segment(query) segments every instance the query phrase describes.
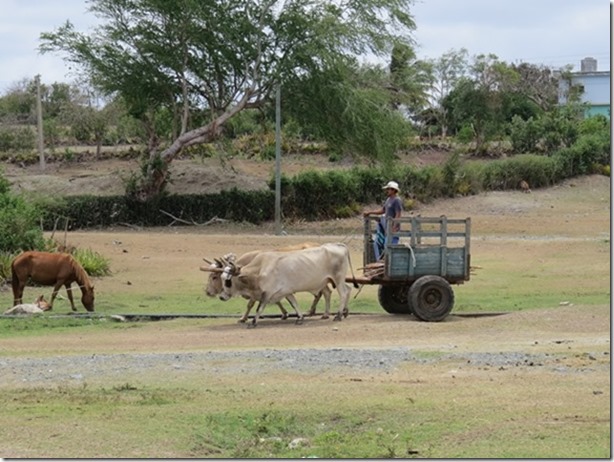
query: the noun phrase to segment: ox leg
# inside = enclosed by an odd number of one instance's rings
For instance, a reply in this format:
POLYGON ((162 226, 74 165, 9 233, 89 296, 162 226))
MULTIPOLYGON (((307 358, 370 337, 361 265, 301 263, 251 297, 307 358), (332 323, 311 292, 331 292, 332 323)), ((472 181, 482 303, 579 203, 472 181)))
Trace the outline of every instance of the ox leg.
MULTIPOLYGON (((334 319, 336 321, 341 321, 344 316, 343 315, 348 312, 348 303, 351 291, 350 286, 342 282, 337 285, 337 289, 340 297, 340 301, 339 310, 334 319)), ((347 316, 347 314, 344 315, 347 316)))
POLYGON ((263 310, 267 303, 267 298, 266 293, 262 293, 256 312, 251 324, 248 324, 247 327, 251 327, 252 328, 256 327, 259 318, 263 310))
POLYGON ((72 293, 71 284, 65 284, 67 295, 71 305, 72 311, 77 311, 76 307, 75 306, 72 293))
POLYGON ((325 312, 322 316, 321 319, 328 319, 330 315, 330 304, 332 291, 327 285, 322 289, 321 294, 324 296, 325 300, 325 312))
POLYGON ((281 320, 286 320, 288 317, 288 313, 286 309, 284 307, 281 302, 277 302, 278 307, 279 307, 282 314, 281 320))
POLYGON ((316 308, 323 294, 322 290, 315 295, 314 300, 313 300, 309 311, 306 316, 314 316, 316 312, 316 308))
POLYGON ((286 298, 289 302, 295 311, 297 315, 297 319, 296 324, 302 324, 304 320, 304 316, 300 311, 297 301, 293 294, 289 294, 286 298))
POLYGON ((255 301, 254 299, 250 299, 247 305, 246 310, 244 314, 238 321, 240 323, 245 323, 247 320, 250 312, 252 308, 255 303, 255 301))

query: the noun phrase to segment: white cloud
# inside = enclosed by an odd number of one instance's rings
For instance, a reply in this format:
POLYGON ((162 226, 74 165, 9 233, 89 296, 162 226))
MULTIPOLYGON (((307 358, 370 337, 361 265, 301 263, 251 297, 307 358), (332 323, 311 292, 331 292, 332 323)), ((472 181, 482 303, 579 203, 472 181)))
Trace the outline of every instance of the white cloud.
MULTIPOLYGON (((571 64, 578 67, 581 59, 590 55, 598 60, 600 70, 610 69, 610 3, 603 0, 422 0, 416 2, 413 9, 417 26, 416 35, 418 57, 435 59, 451 49, 466 48, 471 55, 491 53, 508 62, 524 61, 556 67, 571 64)), ((0 74, 0 92, 23 77, 32 78, 37 74, 41 74, 43 82, 72 81, 67 67, 59 56, 50 54, 42 56, 37 52, 41 32, 51 32, 69 19, 79 31, 86 32, 99 23, 98 19, 87 11, 90 3, 85 0, 0 0, 0 74)))

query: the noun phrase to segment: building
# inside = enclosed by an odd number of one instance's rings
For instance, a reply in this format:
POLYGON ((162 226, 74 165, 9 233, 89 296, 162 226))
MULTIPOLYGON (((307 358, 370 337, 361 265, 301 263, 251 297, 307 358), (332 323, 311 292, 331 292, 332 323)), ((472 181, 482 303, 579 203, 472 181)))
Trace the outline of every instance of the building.
POLYGON ((573 72, 569 74, 569 79, 561 78, 559 82, 559 103, 564 104, 569 100, 570 90, 578 93, 581 102, 588 105, 584 116, 588 117, 601 114, 610 119, 611 100, 610 99, 610 71, 597 71, 597 60, 591 57, 587 57, 581 61, 581 70, 578 72, 573 72))

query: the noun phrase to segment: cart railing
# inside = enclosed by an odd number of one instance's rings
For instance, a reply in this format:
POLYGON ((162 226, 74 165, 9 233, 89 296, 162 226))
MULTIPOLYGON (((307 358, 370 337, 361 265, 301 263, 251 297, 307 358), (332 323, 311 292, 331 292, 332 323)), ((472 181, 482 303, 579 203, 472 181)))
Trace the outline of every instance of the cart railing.
MULTIPOLYGON (((408 216, 395 219, 386 220, 386 234, 383 259, 384 271, 381 279, 386 281, 401 280, 412 281, 423 275, 438 275, 453 283, 462 283, 470 278, 470 240, 471 222, 470 218, 461 219, 449 218, 445 216, 434 217, 408 216), (401 225, 397 231, 393 231, 397 224, 401 225)), ((373 239, 377 227, 373 225, 382 217, 364 217, 364 238, 363 267, 373 266, 376 262, 373 239)))

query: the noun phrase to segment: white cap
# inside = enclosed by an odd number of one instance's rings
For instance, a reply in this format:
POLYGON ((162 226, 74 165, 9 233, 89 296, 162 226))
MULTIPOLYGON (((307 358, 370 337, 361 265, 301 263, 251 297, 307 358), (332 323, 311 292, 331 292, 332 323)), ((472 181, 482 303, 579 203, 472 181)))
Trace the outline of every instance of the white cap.
POLYGON ((390 188, 395 189, 398 193, 399 191, 399 187, 397 182, 393 181, 389 181, 382 189, 386 189, 390 188))

